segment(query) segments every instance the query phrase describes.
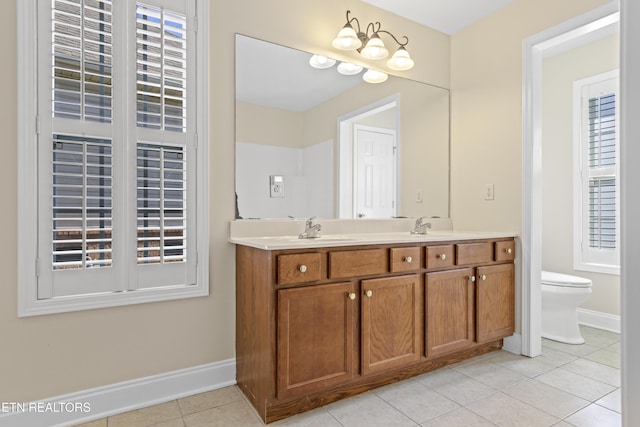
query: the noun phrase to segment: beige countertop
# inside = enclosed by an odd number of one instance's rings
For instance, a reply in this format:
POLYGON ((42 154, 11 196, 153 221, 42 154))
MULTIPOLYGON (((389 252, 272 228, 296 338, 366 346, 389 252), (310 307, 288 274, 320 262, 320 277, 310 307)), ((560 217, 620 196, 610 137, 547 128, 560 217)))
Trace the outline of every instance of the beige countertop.
POLYGON ((291 235, 235 237, 230 237, 229 242, 234 244, 248 246, 260 249, 269 250, 296 249, 330 247, 366 245, 435 242, 487 239, 496 238, 509 238, 516 237, 516 233, 504 232, 450 231, 437 230, 422 234, 411 234, 407 232, 381 232, 346 234, 324 234, 317 238, 301 239, 296 235, 291 235))

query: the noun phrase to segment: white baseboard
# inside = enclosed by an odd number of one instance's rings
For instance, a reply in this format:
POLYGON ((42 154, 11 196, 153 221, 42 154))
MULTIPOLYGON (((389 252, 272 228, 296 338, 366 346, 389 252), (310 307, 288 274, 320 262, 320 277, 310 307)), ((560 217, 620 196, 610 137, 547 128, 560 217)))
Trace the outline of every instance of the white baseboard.
POLYGON ((579 308, 577 310, 578 320, 579 324, 599 329, 607 330, 612 332, 621 333, 621 316, 579 308))
POLYGON ((521 334, 516 333, 511 336, 504 338, 503 343, 503 350, 519 355, 522 354, 522 338, 521 334))
POLYGON ((36 403, 14 404, 3 402, 3 408, 0 408, 0 427, 8 426, 15 427, 43 427, 66 426, 82 423, 133 410, 173 400, 179 398, 236 384, 236 363, 234 358, 222 361, 137 379, 42 400, 36 403), (13 406, 13 411, 3 413, 9 406, 13 406))

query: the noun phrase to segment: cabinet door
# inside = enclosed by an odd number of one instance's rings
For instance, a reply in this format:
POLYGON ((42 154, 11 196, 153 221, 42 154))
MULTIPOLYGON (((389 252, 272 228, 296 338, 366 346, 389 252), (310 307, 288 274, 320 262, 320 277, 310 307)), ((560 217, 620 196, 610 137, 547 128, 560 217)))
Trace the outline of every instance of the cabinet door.
POLYGON ((474 310, 475 300, 474 295, 475 291, 473 279, 474 269, 469 268, 450 271, 426 273, 426 349, 427 357, 434 357, 468 347, 474 344, 474 310))
POLYGON ((361 356, 362 375, 383 371, 420 360, 422 349, 422 336, 423 296, 420 275, 414 275, 366 280, 362 281, 361 287, 362 291, 361 356))
POLYGON ((356 367, 354 363, 355 340, 354 340, 357 315, 356 305, 359 301, 355 283, 344 283, 310 286, 278 291, 277 338, 277 394, 279 398, 287 397, 324 389, 335 384, 347 381, 353 377, 356 367))
POLYGON ((477 314, 476 325, 476 340, 479 344, 506 337, 514 333, 514 264, 504 264, 477 268, 476 293, 476 310, 477 314))

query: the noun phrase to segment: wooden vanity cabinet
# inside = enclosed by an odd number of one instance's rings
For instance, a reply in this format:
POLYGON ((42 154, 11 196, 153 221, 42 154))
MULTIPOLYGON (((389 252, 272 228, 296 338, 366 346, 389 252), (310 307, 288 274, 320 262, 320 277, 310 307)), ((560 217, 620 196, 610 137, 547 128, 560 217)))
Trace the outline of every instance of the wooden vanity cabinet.
POLYGON ((419 361, 422 354, 422 339, 423 295, 420 274, 364 280, 361 283, 362 292, 361 315, 361 371, 363 375, 384 371, 419 361))
POLYGON ((463 269, 448 270, 426 273, 426 354, 429 358, 449 353, 472 346, 475 341, 475 284, 473 280, 474 268, 465 268, 463 269))
POLYGON ((484 343, 514 334, 514 265, 511 263, 488 266, 478 267, 476 279, 476 339, 477 343, 484 343))
POLYGON ((329 386, 347 381, 356 375, 355 351, 357 318, 356 284, 349 282, 278 290, 277 337, 277 397, 281 398, 321 390, 329 386))
POLYGON ((426 354, 428 358, 444 355, 478 344, 486 343, 512 335, 514 331, 515 320, 514 313, 514 271, 515 243, 513 239, 493 242, 489 241, 433 246, 427 246, 426 268, 437 271, 426 272, 425 293, 426 354), (455 253, 455 260, 442 255, 455 253), (441 270, 449 265, 449 269, 441 270))
POLYGON ((279 250, 265 250, 240 245, 236 246, 236 373, 238 385, 265 423, 273 421, 387 384, 407 378, 502 347, 502 338, 513 333, 513 239, 488 239, 470 242, 416 243, 279 250))

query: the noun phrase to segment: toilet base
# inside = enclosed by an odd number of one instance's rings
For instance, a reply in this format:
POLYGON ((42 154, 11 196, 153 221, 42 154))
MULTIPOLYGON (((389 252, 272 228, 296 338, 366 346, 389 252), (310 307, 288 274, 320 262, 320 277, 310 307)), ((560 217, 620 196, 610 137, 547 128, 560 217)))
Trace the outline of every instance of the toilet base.
POLYGON ((578 322, 577 309, 581 303, 585 301, 592 291, 590 287, 586 288, 551 286, 542 284, 542 313, 541 336, 548 339, 569 344, 584 344, 585 340, 581 335, 578 322))
POLYGON ((581 335, 578 322, 576 309, 559 306, 546 307, 543 305, 542 315, 541 336, 545 338, 564 343, 571 344, 583 344, 585 341, 581 335))

